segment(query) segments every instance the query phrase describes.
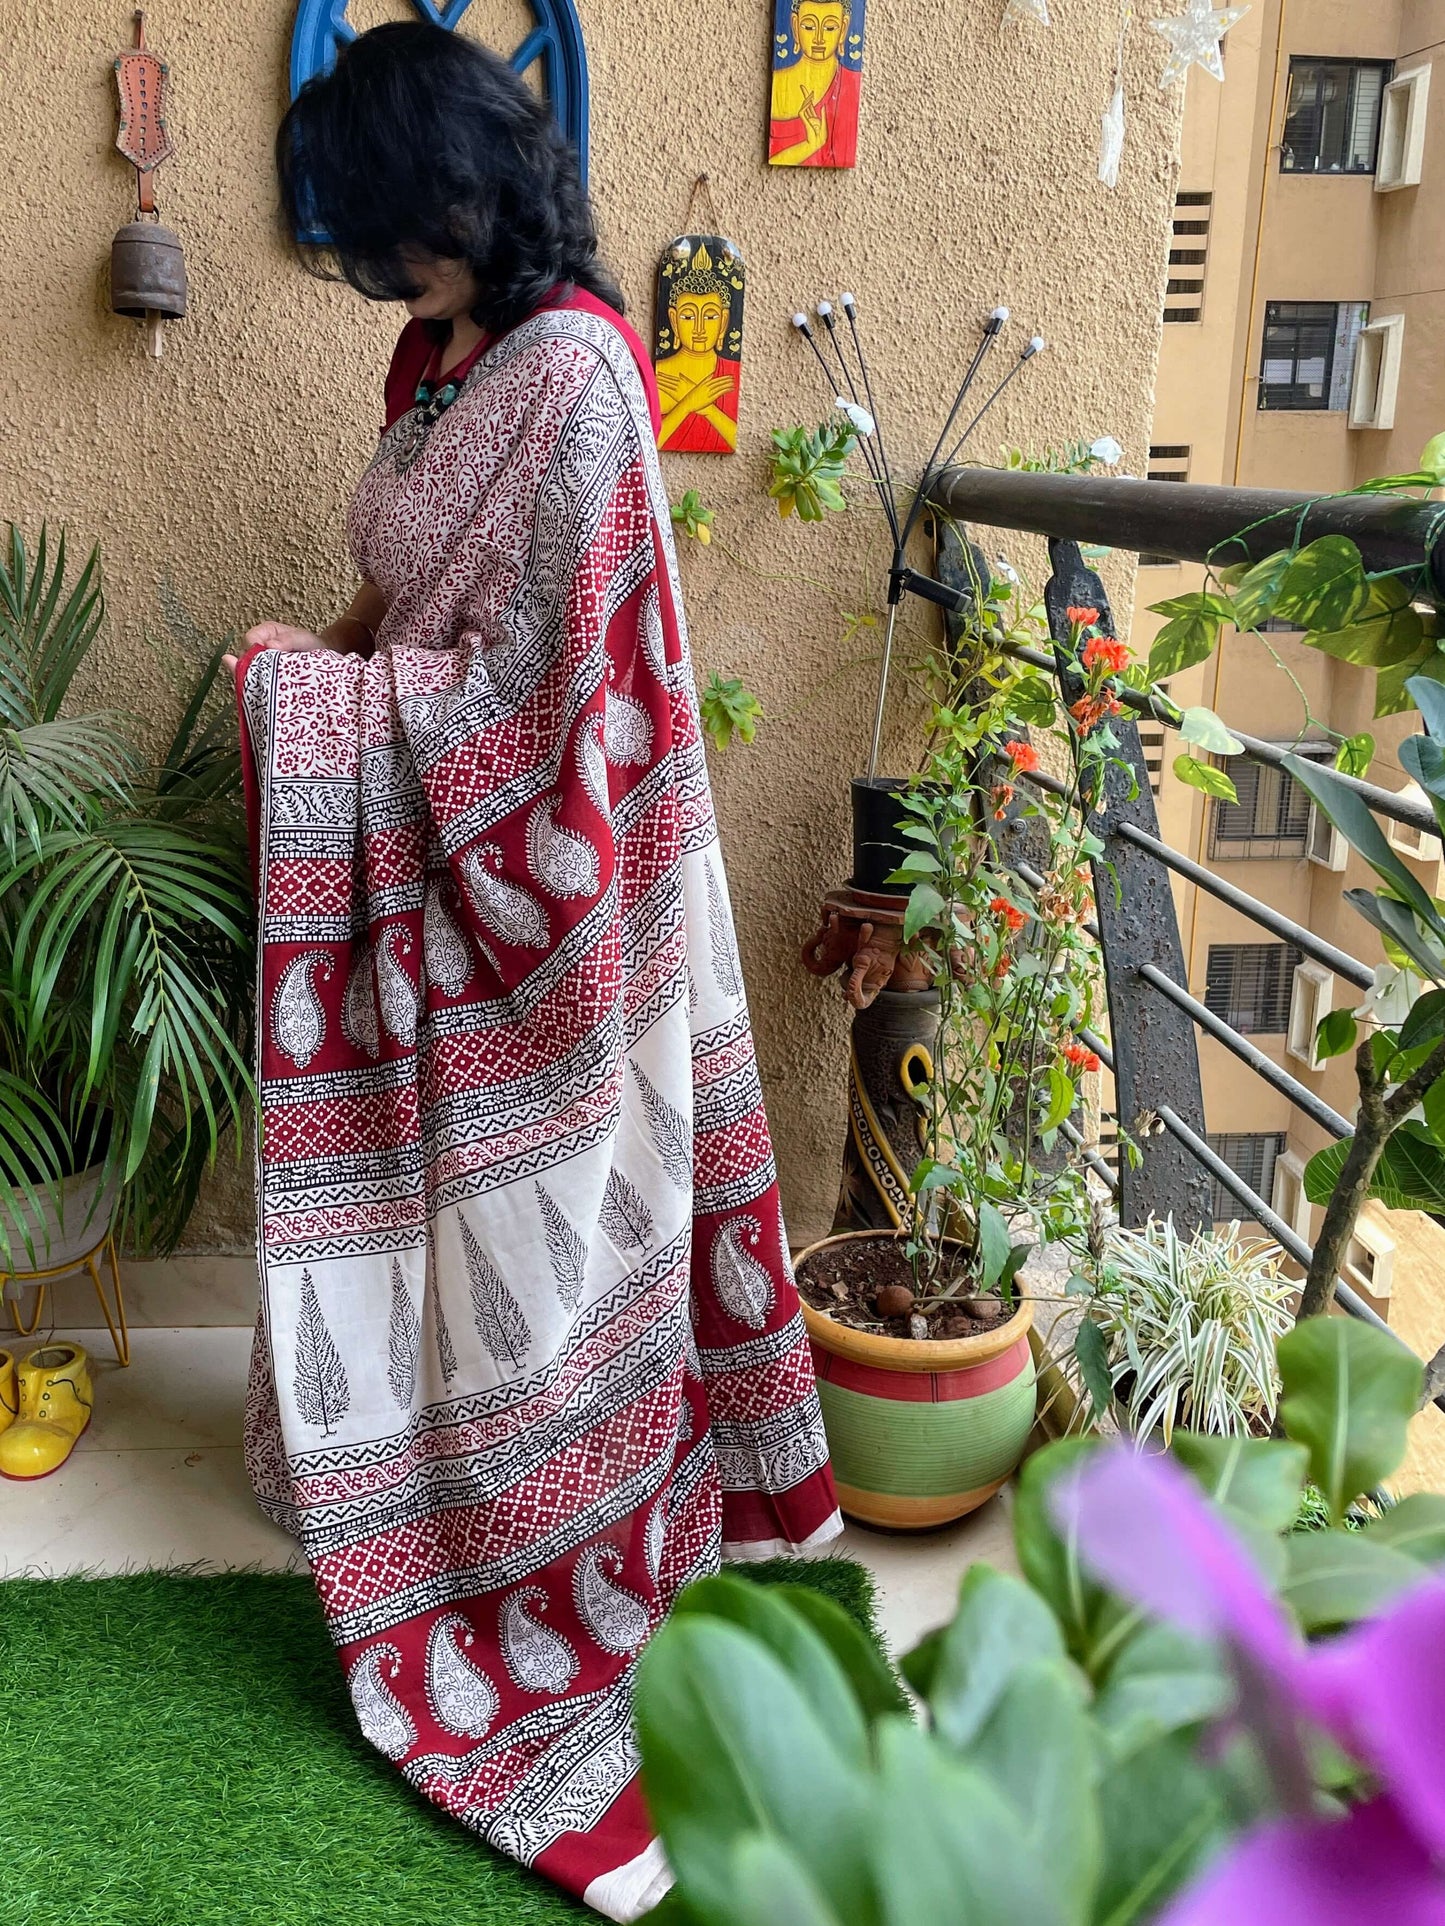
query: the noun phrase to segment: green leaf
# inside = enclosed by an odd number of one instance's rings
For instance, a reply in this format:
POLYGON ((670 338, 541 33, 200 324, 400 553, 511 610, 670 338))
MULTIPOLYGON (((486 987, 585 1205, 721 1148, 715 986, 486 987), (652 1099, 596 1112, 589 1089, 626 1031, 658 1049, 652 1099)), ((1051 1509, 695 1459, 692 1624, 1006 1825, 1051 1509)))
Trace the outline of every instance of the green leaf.
POLYGON ((1094 1701, 1094 1715, 1107 1740, 1112 1758, 1120 1761, 1141 1746, 1151 1746, 1162 1736, 1212 1720, 1227 1710, 1234 1698, 1234 1687, 1223 1667, 1218 1650, 1167 1625, 1147 1624, 1125 1642, 1110 1667, 1094 1701))
POLYGON ((1072 1113, 1077 1097, 1077 1090, 1073 1080, 1061 1065, 1055 1064, 1050 1067, 1048 1078, 1049 1101, 1047 1110, 1040 1127, 1044 1133, 1056 1129, 1072 1113))
POLYGON ((1354 1014, 1345 1008, 1327 1012, 1317 1027, 1315 1045, 1315 1057, 1320 1060, 1332 1058, 1353 1050, 1357 1043, 1358 1027, 1354 1014))
MULTIPOLYGON (((1368 1196, 1392 1210, 1445 1211, 1445 1152, 1422 1127, 1408 1123, 1398 1127, 1385 1146, 1372 1176, 1368 1196)), ((1325 1147, 1308 1161, 1303 1176, 1305 1193, 1310 1202, 1327 1205, 1338 1182, 1348 1150, 1346 1141, 1325 1147)))
POLYGON ((978 1234, 980 1269, 979 1280, 982 1290, 989 1290, 998 1282, 1009 1259, 1013 1244, 1007 1222, 995 1205, 985 1200, 978 1206, 978 1234))
POLYGON ((1445 989, 1433 989, 1422 994, 1411 1007, 1400 1027, 1399 1044, 1402 1049, 1412 1049, 1419 1046, 1433 1044, 1445 1037, 1445 989))
POLYGON ((1294 1533, 1286 1541, 1287 1571, 1279 1596, 1296 1616, 1308 1635, 1353 1623, 1373 1613, 1406 1588, 1420 1581, 1421 1565, 1401 1551, 1358 1531, 1331 1530, 1294 1533))
POLYGON ((1274 600, 1274 613, 1278 618, 1296 621, 1303 630, 1338 630, 1354 620, 1365 606, 1370 594, 1357 544, 1342 535, 1325 535, 1299 549, 1282 572, 1274 600))
POLYGON ((1437 935, 1445 939, 1445 926, 1428 894, 1395 853, 1363 799, 1330 770, 1307 760, 1291 755, 1286 757, 1283 766, 1315 801, 1348 842, 1437 935))
POLYGON ((1090 1918, 1095 1926, 1141 1926, 1160 1917, 1166 1901, 1188 1881, 1214 1851, 1227 1827, 1219 1776, 1198 1759, 1196 1746, 1181 1737, 1167 1737, 1134 1752, 1123 1764, 1104 1774, 1099 1793, 1103 1844, 1101 1881, 1090 1918))
POLYGON ((736 1625, 686 1612, 665 1624, 642 1656, 636 1687, 636 1722, 648 1808, 689 1904, 703 1920, 731 1926, 733 1852, 750 1835, 771 1836, 791 1851, 829 1902, 848 1918, 854 1894, 865 1880, 864 1843, 872 1804, 865 1775, 843 1758, 794 1677, 773 1653, 736 1625))
POLYGON ((913 942, 924 929, 933 925, 946 910, 945 899, 933 885, 919 882, 910 893, 905 911, 903 938, 905 944, 913 942))
POLYGON ((1065 1539, 1055 1530, 1049 1510, 1049 1492, 1055 1480, 1075 1468, 1099 1446, 1095 1438, 1071 1438, 1052 1443, 1023 1461, 1015 1488, 1013 1518, 1015 1545, 1024 1577, 1054 1611, 1071 1657, 1086 1666, 1104 1640, 1115 1641, 1124 1622, 1138 1616, 1106 1592, 1084 1573, 1072 1532, 1065 1539))
POLYGON ((1360 779, 1367 777, 1375 752, 1375 739, 1367 733, 1361 732, 1344 739, 1338 747, 1333 765, 1336 770, 1346 775, 1360 779))
POLYGON ((1231 603, 1218 596, 1200 590, 1150 606, 1150 612, 1164 615, 1168 618, 1154 639, 1148 659, 1148 673, 1151 680, 1164 679, 1207 659, 1216 646, 1224 622, 1232 618, 1231 603))
POLYGON ((1426 444, 1419 461, 1419 468, 1421 472, 1431 475, 1437 484, 1445 485, 1445 432, 1432 437, 1426 444))
POLYGON ((1291 561, 1290 550, 1280 550, 1237 574, 1231 585, 1230 601, 1235 625, 1242 630, 1252 630, 1261 622, 1273 617, 1278 587, 1291 561))
MULTIPOLYGON (((739 1841, 732 1854, 731 1875, 734 1926, 840 1926, 840 1915, 834 1911, 798 1859, 779 1839, 767 1834, 748 1834, 739 1841)), ((654 1911, 645 1916, 650 1922, 657 1917, 654 1911)))
POLYGON ((765 1587, 720 1573, 685 1587, 672 1608, 673 1620, 696 1616, 733 1624, 769 1650, 783 1664, 805 1697, 840 1757, 851 1766, 863 1767, 867 1757, 865 1723, 845 1673, 826 1640, 779 1593, 779 1588, 765 1587))
POLYGON ((1192 1475, 1227 1516, 1277 1534, 1288 1529, 1296 1517, 1309 1462, 1305 1447, 1282 1440, 1217 1437, 1177 1431, 1171 1441, 1171 1453, 1192 1475))
POLYGON ((1322 626, 1304 635, 1304 643, 1338 660, 1378 669, 1396 668, 1417 656, 1425 636, 1422 619, 1411 603, 1408 591, 1397 577, 1383 577, 1368 582, 1366 597, 1358 616, 1340 627, 1322 626))
POLYGON ((1175 758, 1172 767, 1177 779, 1211 797, 1230 803, 1237 803, 1238 797, 1234 782, 1223 770, 1183 754, 1175 758))
POLYGON ((1214 710, 1205 706, 1193 706, 1183 709, 1179 733, 1184 741, 1193 743, 1211 753, 1228 756, 1242 754, 1243 744, 1227 728, 1214 710))
POLYGON ((1347 1504, 1391 1475, 1404 1455, 1408 1423, 1418 1404, 1423 1377, 1423 1365, 1396 1339, 1346 1316, 1318 1316, 1299 1324, 1278 1343, 1277 1358, 1283 1386, 1279 1415, 1286 1435, 1308 1449, 1311 1479, 1322 1492, 1335 1524, 1341 1524, 1347 1504))
POLYGON ((1414 911, 1386 892, 1351 889, 1344 892, 1344 899, 1381 933, 1387 960, 1401 968, 1414 968, 1428 979, 1438 980, 1445 975, 1445 943, 1422 926, 1414 911))
POLYGON ((905 1675, 926 1698, 939 1739, 954 1750, 965 1751, 974 1741, 1015 1671, 1026 1664, 1062 1662, 1066 1654, 1058 1622, 1043 1600, 1021 1580, 981 1563, 970 1566, 963 1575, 958 1609, 953 1618, 904 1661, 905 1675))
POLYGON ((737 677, 725 680, 715 672, 699 699, 699 712, 704 730, 718 751, 726 750, 735 735, 744 744, 754 741, 758 721, 765 716, 761 704, 737 677))
POLYGON ((1106 1340, 1098 1323, 1086 1315, 1080 1321, 1075 1335, 1074 1354, 1079 1366, 1082 1381, 1089 1394, 1091 1405, 1090 1417, 1095 1420, 1109 1409, 1113 1399, 1113 1384, 1106 1340))
POLYGON ((854 1618, 831 1599, 807 1585, 782 1585, 771 1588, 775 1596, 808 1624, 811 1630, 824 1642, 848 1682, 868 1721, 893 1713, 910 1714, 910 1702, 876 1642, 854 1618))
POLYGON ((1430 678, 1445 666, 1445 661, 1437 654, 1433 643, 1423 642, 1416 654, 1398 665, 1378 670, 1376 676, 1374 715, 1379 719, 1408 710, 1413 703, 1409 690, 1413 682, 1430 678))
POLYGON ((1422 1564, 1429 1565, 1445 1562, 1445 1495, 1430 1493, 1410 1494, 1367 1525, 1364 1535, 1368 1541, 1384 1544, 1422 1564))

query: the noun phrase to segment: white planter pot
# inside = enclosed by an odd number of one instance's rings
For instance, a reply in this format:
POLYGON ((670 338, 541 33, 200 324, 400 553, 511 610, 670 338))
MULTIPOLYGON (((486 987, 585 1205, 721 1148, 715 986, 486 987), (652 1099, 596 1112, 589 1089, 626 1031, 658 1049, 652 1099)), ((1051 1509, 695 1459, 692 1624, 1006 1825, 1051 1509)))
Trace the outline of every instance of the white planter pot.
POLYGON ((8 1259, 0 1254, 0 1267, 7 1263, 20 1273, 32 1270, 57 1270, 77 1263, 106 1238, 114 1217, 118 1188, 113 1171, 107 1183, 105 1167, 100 1164, 62 1181, 59 1191, 37 1187, 38 1211, 20 1191, 0 1186, 0 1234, 8 1245, 8 1259))

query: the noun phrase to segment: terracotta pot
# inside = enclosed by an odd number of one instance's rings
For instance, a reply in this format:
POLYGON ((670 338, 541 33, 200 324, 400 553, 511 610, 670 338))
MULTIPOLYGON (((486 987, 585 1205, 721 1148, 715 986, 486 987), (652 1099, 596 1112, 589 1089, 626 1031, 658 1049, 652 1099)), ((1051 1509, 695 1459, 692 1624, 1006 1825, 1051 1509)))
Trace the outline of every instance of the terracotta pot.
MULTIPOLYGON (((107 1237, 115 1212, 117 1186, 114 1174, 102 1190, 106 1167, 98 1165, 63 1180, 58 1193, 45 1186, 36 1186, 39 1213, 18 1190, 0 1185, 0 1253, 8 1239, 9 1263, 22 1273, 31 1270, 55 1270, 77 1263, 107 1237)), ((0 1275, 6 1261, 0 1256, 0 1275)))
MULTIPOLYGON (((899 1530, 922 1530, 950 1523, 981 1505, 1005 1483, 1021 1459, 1034 1422, 1037 1390, 1029 1336, 1033 1310, 1027 1301, 997 1330, 958 1340, 901 1340, 854 1329, 803 1303, 840 1504, 846 1514, 864 1524, 899 1530)), ((797 1254, 799 1267, 814 1252, 862 1238, 881 1239, 889 1234, 863 1230, 823 1239, 797 1254)))

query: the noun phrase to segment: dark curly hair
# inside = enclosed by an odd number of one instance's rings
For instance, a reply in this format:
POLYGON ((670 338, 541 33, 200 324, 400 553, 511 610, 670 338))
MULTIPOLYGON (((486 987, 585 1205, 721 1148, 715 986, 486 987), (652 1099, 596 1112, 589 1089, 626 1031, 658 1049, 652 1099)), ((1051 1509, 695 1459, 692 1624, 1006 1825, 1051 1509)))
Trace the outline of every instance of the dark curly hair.
POLYGON ((276 141, 284 223, 307 268, 325 278, 343 278, 370 300, 403 300, 417 291, 401 254, 404 248, 468 262, 481 293, 472 318, 486 330, 504 332, 532 313, 559 282, 586 289, 621 313, 624 300, 599 258, 595 225, 573 152, 548 108, 505 61, 476 42, 425 22, 381 24, 342 49, 332 73, 310 80, 286 112, 276 141))

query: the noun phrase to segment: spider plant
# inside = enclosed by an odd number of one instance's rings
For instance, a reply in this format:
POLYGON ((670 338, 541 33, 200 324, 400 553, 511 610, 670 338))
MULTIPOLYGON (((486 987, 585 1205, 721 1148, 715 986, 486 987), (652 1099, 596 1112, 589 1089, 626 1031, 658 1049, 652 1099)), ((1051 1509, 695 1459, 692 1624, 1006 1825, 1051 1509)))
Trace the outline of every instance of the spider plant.
POLYGON ((1085 1283, 1088 1294, 1075 1357, 1097 1411, 1112 1399, 1124 1408, 1130 1430, 1141 1439, 1158 1429, 1167 1445, 1176 1427, 1222 1436, 1244 1436, 1268 1431, 1278 1397, 1275 1343, 1293 1325, 1292 1301, 1298 1286, 1280 1274, 1280 1247, 1261 1239, 1242 1238, 1236 1222, 1223 1231, 1201 1230, 1183 1239, 1169 1217, 1136 1230, 1113 1229, 1106 1237, 1102 1257, 1085 1283))
POLYGON ((47 1192, 54 1208, 64 1179, 98 1166, 120 1194, 120 1217, 133 1246, 152 1253, 174 1249, 226 1129, 240 1126, 249 1089, 247 1066, 252 964, 250 892, 235 733, 216 686, 223 642, 201 668, 171 739, 155 754, 138 719, 117 711, 63 714, 74 682, 102 629, 104 600, 98 551, 92 551, 72 580, 66 542, 42 528, 33 550, 13 524, 0 554, 0 1186, 10 1186, 9 1207, 0 1197, 0 1266, 20 1262, 15 1227, 31 1261, 45 1263, 25 1230, 24 1217, 47 1192))

